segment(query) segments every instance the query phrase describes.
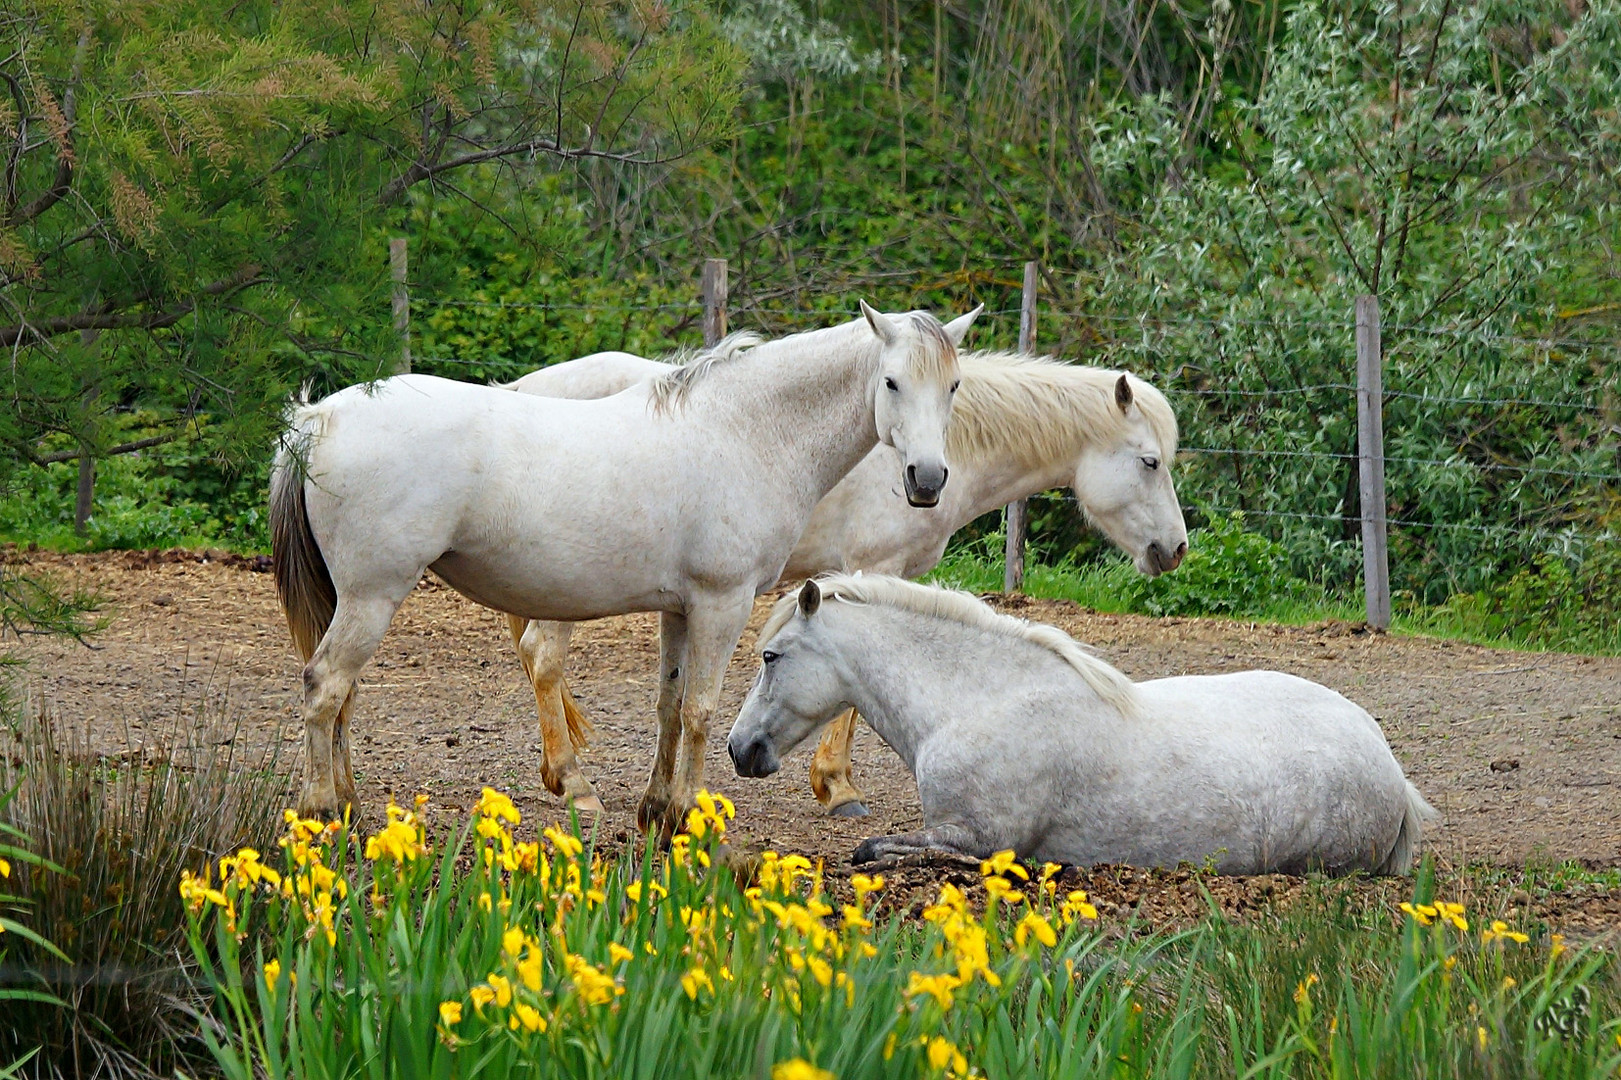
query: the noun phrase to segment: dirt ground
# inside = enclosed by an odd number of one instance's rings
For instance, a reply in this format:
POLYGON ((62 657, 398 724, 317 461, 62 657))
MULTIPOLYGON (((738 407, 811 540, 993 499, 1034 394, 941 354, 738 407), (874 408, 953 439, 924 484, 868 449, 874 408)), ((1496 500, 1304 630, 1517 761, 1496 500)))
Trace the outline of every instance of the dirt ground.
MULTIPOLYGON (((1268 667, 1327 683, 1375 714, 1410 777, 1445 817, 1424 842, 1449 865, 1576 859, 1594 865, 1621 865, 1621 659, 1495 650, 1441 640, 1372 634, 1346 623, 1297 628, 1219 620, 1101 615, 1070 604, 1013 597, 996 601, 1001 609, 1061 626, 1136 679, 1268 667)), ((107 601, 110 623, 89 648, 57 641, 24 641, 29 693, 63 723, 77 725, 111 753, 173 731, 175 724, 239 723, 238 745, 246 752, 280 744, 284 768, 298 766, 298 664, 275 600, 268 560, 181 552, 65 556, 8 552, 6 557, 63 581, 97 590, 107 601)), ((558 819, 563 807, 540 785, 533 699, 511 650, 503 619, 429 579, 408 599, 363 680, 355 717, 355 766, 367 814, 378 814, 386 797, 428 792, 441 812, 462 813, 486 784, 509 792, 530 822, 558 819)), ((806 784, 809 746, 788 757, 780 774, 762 782, 737 778, 724 752, 725 733, 754 674, 753 638, 770 602, 762 599, 729 673, 707 760, 710 785, 736 800, 740 826, 758 843, 843 863, 858 842, 870 835, 915 828, 921 822, 915 787, 900 761, 865 727, 858 731, 856 781, 869 793, 870 818, 828 819, 806 784)), ((597 731, 581 762, 607 805, 604 836, 629 838, 653 749, 657 617, 631 616, 582 625, 576 631, 569 670, 575 695, 597 731)), ((1282 886, 1258 878, 1235 895, 1239 907, 1282 886)), ((1615 900, 1596 897, 1606 922, 1621 922, 1615 900)), ((1163 880, 1171 891, 1187 887, 1172 874, 1163 880)))

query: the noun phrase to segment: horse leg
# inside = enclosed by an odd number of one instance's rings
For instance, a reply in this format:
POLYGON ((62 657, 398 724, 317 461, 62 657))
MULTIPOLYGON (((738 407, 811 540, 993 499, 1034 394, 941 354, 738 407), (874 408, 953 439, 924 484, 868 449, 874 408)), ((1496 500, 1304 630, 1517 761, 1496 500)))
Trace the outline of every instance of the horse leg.
MULTIPOLYGON (((358 599, 340 594, 332 621, 304 670, 305 781, 298 809, 303 816, 335 821, 354 800, 353 779, 346 775, 341 784, 337 772, 340 762, 337 738, 340 718, 353 696, 359 672, 374 654, 400 602, 386 597, 358 599)), ((347 730, 342 735, 347 748, 347 730)))
POLYGON ((667 836, 677 831, 703 785, 704 759, 709 727, 721 693, 724 675, 752 611, 753 592, 738 598, 725 599, 689 610, 685 686, 680 708, 681 744, 671 797, 665 809, 664 830, 667 836))
POLYGON ((681 733, 680 710, 686 684, 687 618, 683 615, 665 612, 661 614, 660 629, 659 688, 657 705, 658 739, 654 762, 647 789, 638 807, 637 818, 639 827, 646 832, 663 819, 669 805, 674 772, 681 733))
POLYGON ((563 679, 563 669, 573 624, 564 622, 532 621, 508 614, 509 629, 536 699, 543 750, 541 778, 548 790, 562 796, 582 812, 603 812, 604 806, 578 765, 571 725, 567 721, 567 708, 570 703, 563 679))
POLYGON ((864 794, 851 779, 851 754, 857 715, 853 708, 841 714, 824 731, 816 749, 810 768, 810 782, 816 797, 827 807, 829 816, 848 817, 868 816, 868 809, 864 802, 864 794))
POLYGON ((852 863, 858 865, 882 859, 920 853, 930 850, 939 850, 981 859, 988 857, 992 852, 975 830, 957 822, 948 822, 907 833, 869 838, 857 847, 852 856, 852 863))
POLYGON ((353 772, 350 741, 350 722, 355 696, 355 688, 352 686, 339 711, 334 724, 335 782, 339 806, 353 806, 357 801, 357 787, 353 772))

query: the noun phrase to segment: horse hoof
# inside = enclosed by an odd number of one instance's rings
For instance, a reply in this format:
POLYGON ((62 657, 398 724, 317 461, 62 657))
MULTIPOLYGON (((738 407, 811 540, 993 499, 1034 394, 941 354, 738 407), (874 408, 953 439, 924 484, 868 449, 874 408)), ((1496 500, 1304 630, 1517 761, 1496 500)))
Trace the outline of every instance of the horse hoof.
POLYGON ((860 865, 876 861, 880 856, 877 847, 876 838, 869 838, 858 846, 852 856, 851 861, 853 865, 860 865))
POLYGON ((667 800, 644 795, 638 806, 637 813, 637 821, 639 829, 645 833, 650 832, 656 824, 662 826, 668 805, 667 800))
POLYGON ((577 796, 570 800, 572 806, 578 813, 605 813, 605 807, 601 800, 593 793, 587 795, 577 796))
POLYGON ((853 800, 828 809, 828 816, 844 818, 861 818, 869 815, 869 810, 861 800, 853 800))

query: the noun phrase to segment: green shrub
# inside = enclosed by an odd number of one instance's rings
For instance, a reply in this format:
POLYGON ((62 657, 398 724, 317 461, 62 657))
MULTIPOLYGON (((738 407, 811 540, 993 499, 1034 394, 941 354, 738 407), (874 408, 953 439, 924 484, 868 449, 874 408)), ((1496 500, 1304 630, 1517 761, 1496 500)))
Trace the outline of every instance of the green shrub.
POLYGON ((1242 512, 1211 517, 1206 527, 1190 531, 1188 552, 1178 570, 1139 582, 1134 609, 1152 615, 1261 615, 1288 602, 1303 600, 1310 592, 1308 585, 1291 575, 1289 554, 1281 543, 1246 529, 1242 512))
POLYGON ((1547 553, 1508 579, 1473 593, 1456 594, 1440 607, 1439 614, 1455 620, 1476 636, 1519 644, 1537 643, 1544 647, 1621 649, 1621 539, 1607 535, 1594 544, 1582 558, 1571 560, 1547 553))

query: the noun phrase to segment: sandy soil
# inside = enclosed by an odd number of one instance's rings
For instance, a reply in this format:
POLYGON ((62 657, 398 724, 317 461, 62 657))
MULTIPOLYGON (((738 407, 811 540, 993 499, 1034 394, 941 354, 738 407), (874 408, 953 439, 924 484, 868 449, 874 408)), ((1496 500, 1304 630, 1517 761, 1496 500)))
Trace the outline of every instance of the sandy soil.
MULTIPOLYGON (((1347 623, 1295 628, 1217 620, 1100 615, 1068 603, 1011 598, 996 601, 1002 609, 1055 624, 1092 645, 1135 679, 1269 667, 1293 672, 1343 691, 1378 717, 1408 774, 1445 817, 1425 843, 1447 863, 1578 859, 1603 866, 1621 863, 1621 659, 1496 650, 1439 640, 1371 634, 1347 623)), ((299 763, 296 710, 299 667, 276 604, 267 560, 181 552, 65 556, 10 553, 8 559, 103 594, 111 622, 90 648, 54 641, 28 641, 18 651, 33 663, 26 682, 34 699, 111 751, 170 732, 176 722, 204 728, 228 716, 245 751, 280 744, 287 769, 299 763)), ((540 785, 532 700, 498 616, 429 579, 408 599, 363 681, 355 719, 355 764, 367 813, 377 813, 387 795, 428 792, 443 812, 460 813, 486 784, 509 791, 530 821, 557 818, 562 804, 540 785)), ((751 840, 842 862, 865 836, 917 827, 920 817, 915 787, 899 760, 865 727, 857 734, 856 778, 869 794, 869 819, 826 819, 807 788, 808 746, 790 757, 779 775, 763 782, 737 779, 724 754, 724 735, 754 673, 753 636, 769 604, 762 599, 728 676, 707 765, 711 785, 732 796, 751 840)), ((628 838, 652 756, 657 618, 634 615, 583 625, 575 633, 570 671, 576 697, 597 728, 581 762, 608 806, 603 835, 628 838)), ((1233 902, 1267 894, 1260 878, 1233 902)))

